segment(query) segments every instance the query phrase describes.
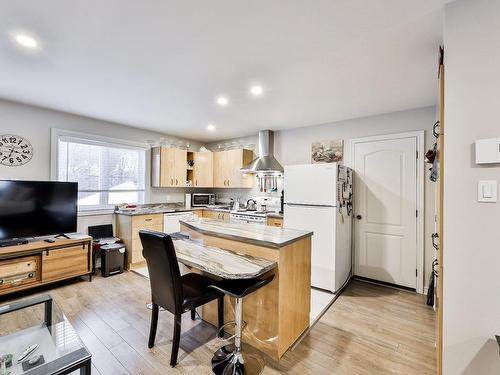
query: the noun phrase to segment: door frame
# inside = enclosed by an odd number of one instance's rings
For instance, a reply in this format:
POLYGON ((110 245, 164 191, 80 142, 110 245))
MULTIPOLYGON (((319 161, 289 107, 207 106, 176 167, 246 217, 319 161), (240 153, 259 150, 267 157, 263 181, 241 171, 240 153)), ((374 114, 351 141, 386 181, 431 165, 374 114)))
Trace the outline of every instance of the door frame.
MULTIPOLYGON (((425 280, 424 273, 425 269, 424 265, 425 249, 425 244, 424 240, 425 236, 425 187, 424 183, 425 179, 425 169, 423 160, 425 143, 425 130, 414 131, 381 135, 364 137, 354 138, 349 141, 350 145, 350 152, 349 159, 346 164, 354 171, 355 159, 355 147, 357 144, 387 140, 394 140, 406 138, 414 138, 416 142, 417 154, 417 177, 417 189, 416 204, 418 212, 416 232, 416 263, 417 267, 416 286, 416 292, 420 294, 424 294, 424 286, 425 280)), ((355 240, 355 231, 356 225, 353 225, 353 237, 355 240)), ((353 258, 355 251, 355 241, 353 241, 353 258)), ((355 275, 355 264, 353 261, 353 275, 355 275)), ((353 208, 355 213, 356 207, 353 208)), ((354 178, 354 184, 356 183, 354 178)))

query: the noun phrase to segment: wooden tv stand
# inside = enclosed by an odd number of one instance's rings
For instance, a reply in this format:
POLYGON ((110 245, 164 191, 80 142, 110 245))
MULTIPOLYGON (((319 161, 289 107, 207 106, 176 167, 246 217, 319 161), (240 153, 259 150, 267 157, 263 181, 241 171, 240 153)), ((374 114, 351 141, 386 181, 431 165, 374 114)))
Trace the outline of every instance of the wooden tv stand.
POLYGON ((50 283, 79 276, 88 275, 91 282, 91 270, 92 238, 86 235, 76 234, 69 239, 64 238, 56 239, 54 243, 49 243, 42 240, 36 240, 26 244, 10 246, 0 248, 0 296, 17 291, 23 290, 50 283))

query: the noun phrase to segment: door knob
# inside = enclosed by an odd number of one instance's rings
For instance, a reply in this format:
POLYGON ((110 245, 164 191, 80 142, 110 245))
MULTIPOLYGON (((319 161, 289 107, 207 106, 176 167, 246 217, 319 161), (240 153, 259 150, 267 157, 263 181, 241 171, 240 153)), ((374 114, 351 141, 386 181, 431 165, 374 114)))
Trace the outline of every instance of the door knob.
POLYGON ((361 220, 362 218, 362 216, 358 214, 356 217, 356 219, 361 220))

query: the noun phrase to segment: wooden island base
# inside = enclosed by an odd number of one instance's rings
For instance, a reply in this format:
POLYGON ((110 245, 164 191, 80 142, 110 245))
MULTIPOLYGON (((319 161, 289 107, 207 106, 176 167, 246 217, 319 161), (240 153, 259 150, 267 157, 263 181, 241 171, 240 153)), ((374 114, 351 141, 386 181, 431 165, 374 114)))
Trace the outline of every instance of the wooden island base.
MULTIPOLYGON (((278 264, 274 280, 264 287, 243 298, 243 320, 248 324, 243 332, 243 341, 265 353, 275 359, 280 359, 309 326, 310 312, 311 256, 311 236, 304 237, 281 247, 271 247, 243 242, 239 239, 229 239, 200 233, 181 223, 181 231, 190 233, 192 239, 202 239, 204 244, 274 261, 278 264)), ((204 305, 201 310, 202 318, 212 324, 217 326, 217 304, 215 302, 204 305)), ((234 298, 225 297, 225 323, 234 319, 234 298)))

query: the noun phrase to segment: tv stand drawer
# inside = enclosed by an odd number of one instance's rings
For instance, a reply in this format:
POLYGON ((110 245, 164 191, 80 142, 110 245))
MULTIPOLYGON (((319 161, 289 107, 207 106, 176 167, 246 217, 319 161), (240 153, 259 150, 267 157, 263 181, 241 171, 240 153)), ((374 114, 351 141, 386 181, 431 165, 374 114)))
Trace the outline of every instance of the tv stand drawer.
POLYGON ((40 263, 41 259, 40 255, 36 255, 19 258, 0 261, 0 290, 5 290, 29 284, 40 282, 40 263))

